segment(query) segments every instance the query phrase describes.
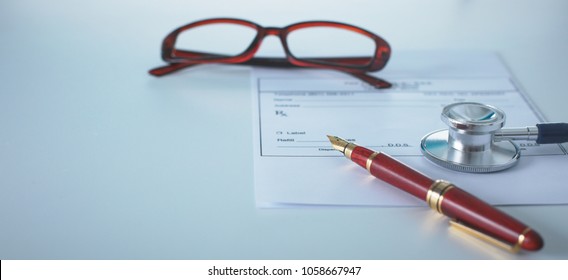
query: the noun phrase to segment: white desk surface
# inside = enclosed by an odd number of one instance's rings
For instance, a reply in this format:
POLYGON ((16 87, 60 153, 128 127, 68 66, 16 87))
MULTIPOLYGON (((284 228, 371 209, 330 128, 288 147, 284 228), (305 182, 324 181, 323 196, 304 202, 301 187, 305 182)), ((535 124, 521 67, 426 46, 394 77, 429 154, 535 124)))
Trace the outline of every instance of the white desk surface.
MULTIPOLYGON (((220 66, 199 67, 159 79, 149 76, 145 71, 162 63, 159 56, 161 40, 172 28, 199 19, 226 16, 248 19, 265 26, 284 26, 298 21, 320 19, 348 22, 376 32, 389 41, 393 48, 392 64, 397 62, 396 50, 482 50, 498 52, 533 101, 551 121, 568 121, 566 81, 568 77, 568 1, 495 1, 491 0, 381 1, 123 1, 21 0, 1 2, 0 13, 0 259, 494 259, 568 259, 567 205, 500 207, 540 231, 547 243, 541 252, 512 255, 491 247, 472 243, 448 230, 446 220, 427 208, 373 208, 339 207, 265 210, 255 207, 252 171, 252 113, 248 73, 245 68, 220 66)), ((279 46, 269 40, 261 51, 279 46)))

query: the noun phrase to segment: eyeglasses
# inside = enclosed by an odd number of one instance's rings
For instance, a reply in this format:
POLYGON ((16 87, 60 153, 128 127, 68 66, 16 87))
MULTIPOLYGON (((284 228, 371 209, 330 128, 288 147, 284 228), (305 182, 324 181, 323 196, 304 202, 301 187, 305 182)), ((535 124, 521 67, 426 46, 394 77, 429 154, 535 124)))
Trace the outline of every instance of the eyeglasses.
POLYGON ((304 67, 337 70, 347 73, 377 88, 388 88, 392 86, 388 81, 366 74, 383 69, 390 57, 391 49, 387 42, 377 35, 356 26, 337 22, 325 21, 312 21, 296 23, 283 28, 263 27, 250 21, 228 18, 215 18, 195 22, 179 27, 166 36, 162 44, 162 58, 168 65, 150 70, 150 75, 161 76, 192 66, 209 63, 221 63, 281 67, 304 67), (269 35, 279 36, 287 58, 263 57, 253 57, 259 48, 264 38, 269 35))

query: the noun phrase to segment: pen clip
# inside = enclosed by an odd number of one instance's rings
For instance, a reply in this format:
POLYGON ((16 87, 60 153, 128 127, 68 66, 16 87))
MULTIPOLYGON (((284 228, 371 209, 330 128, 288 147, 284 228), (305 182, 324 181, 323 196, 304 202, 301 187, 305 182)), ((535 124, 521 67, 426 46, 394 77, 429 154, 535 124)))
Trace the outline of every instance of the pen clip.
POLYGON ((479 239, 487 242, 500 248, 510 252, 515 253, 519 252, 521 247, 519 242, 515 244, 510 244, 495 238, 487 234, 475 229, 472 227, 463 223, 461 223, 455 219, 451 219, 449 222, 451 226, 460 231, 466 233, 479 239))

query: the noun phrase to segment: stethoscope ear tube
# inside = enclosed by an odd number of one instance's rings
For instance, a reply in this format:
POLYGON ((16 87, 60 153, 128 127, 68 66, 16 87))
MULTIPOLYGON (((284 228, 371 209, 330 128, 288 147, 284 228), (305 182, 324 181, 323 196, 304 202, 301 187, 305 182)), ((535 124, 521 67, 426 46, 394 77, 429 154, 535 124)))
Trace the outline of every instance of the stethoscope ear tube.
POLYGON ((543 123, 535 125, 538 129, 538 136, 536 140, 537 144, 544 144, 561 143, 568 142, 568 123, 543 123))

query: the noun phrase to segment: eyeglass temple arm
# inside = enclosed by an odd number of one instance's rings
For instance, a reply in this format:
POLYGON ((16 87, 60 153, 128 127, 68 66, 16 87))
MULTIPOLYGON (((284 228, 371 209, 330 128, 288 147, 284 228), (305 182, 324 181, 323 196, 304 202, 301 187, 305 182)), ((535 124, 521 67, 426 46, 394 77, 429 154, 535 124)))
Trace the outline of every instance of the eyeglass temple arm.
POLYGON ((157 67, 152 69, 148 71, 149 74, 154 76, 159 77, 178 71, 191 66, 197 65, 199 64, 187 63, 169 63, 168 65, 157 67))
POLYGON ((385 89, 393 87, 391 83, 387 81, 377 77, 368 75, 364 73, 359 73, 345 72, 365 82, 378 89, 385 89))
MULTIPOLYGON (((264 66, 289 67, 300 67, 290 63, 286 58, 266 57, 254 57, 246 61, 238 64, 264 66)), ((312 58, 305 58, 305 60, 310 60, 324 62, 332 64, 363 64, 370 59, 369 57, 361 56, 359 57, 332 57, 328 58, 324 57, 312 58)), ((212 60, 226 58, 226 56, 218 54, 180 50, 178 49, 174 51, 176 56, 182 59, 189 59, 212 60)), ((170 63, 175 66, 172 72, 197 64, 200 64, 204 62, 183 62, 175 63, 170 63), (185 65, 182 68, 181 64, 185 65)), ((163 75, 171 73, 160 68, 155 69, 153 75, 159 75, 163 72, 168 72, 163 75)))
MULTIPOLYGON (((245 62, 237 63, 241 65, 262 66, 280 67, 289 68, 300 68, 300 67, 290 63, 289 61, 283 58, 258 57, 259 58, 253 58, 245 62)), ((149 70, 149 74, 159 77, 190 67, 197 65, 204 64, 204 63, 185 62, 181 62, 175 63, 174 62, 167 65, 159 67, 149 70)))
MULTIPOLYGON (((300 68, 292 64, 287 61, 288 60, 277 58, 254 58, 242 64, 260 66, 273 66, 291 68, 300 68)), ((192 63, 170 63, 170 64, 160 67, 155 68, 150 70, 149 73, 154 76, 160 77, 180 70, 200 64, 192 63)), ((371 85, 376 88, 382 88, 380 89, 388 88, 392 87, 392 84, 380 78, 372 76, 363 73, 343 72, 353 76, 371 85)))
MULTIPOLYGON (((353 56, 351 57, 325 57, 303 58, 303 60, 307 60, 323 62, 333 64, 343 64, 362 65, 368 62, 372 58, 368 56, 353 56)), ((255 65, 278 66, 282 66, 297 67, 284 58, 270 57, 253 57, 252 59, 239 63, 242 64, 255 65)), ((176 49, 175 51, 175 56, 179 57, 182 59, 194 59, 207 60, 227 58, 225 57, 227 56, 218 54, 210 53, 197 52, 193 51, 188 51, 176 49)))
MULTIPOLYGON (((290 68, 300 68, 300 67, 289 62, 286 58, 264 57, 254 57, 238 64, 245 65, 278 67, 290 68)), ((173 62, 169 64, 161 67, 151 69, 149 72, 150 74, 158 77, 190 67, 201 64, 201 62, 173 62)), ((351 75, 371 85, 376 88, 388 88, 392 87, 392 84, 382 79, 359 72, 341 71, 351 75)), ((194 58, 206 58, 210 59, 217 58, 222 58, 225 56, 215 54, 195 52, 180 51, 176 51, 178 55, 194 58)), ((343 58, 318 58, 313 60, 325 61, 331 63, 353 62, 359 60, 369 60, 365 57, 345 57, 343 58)))

